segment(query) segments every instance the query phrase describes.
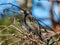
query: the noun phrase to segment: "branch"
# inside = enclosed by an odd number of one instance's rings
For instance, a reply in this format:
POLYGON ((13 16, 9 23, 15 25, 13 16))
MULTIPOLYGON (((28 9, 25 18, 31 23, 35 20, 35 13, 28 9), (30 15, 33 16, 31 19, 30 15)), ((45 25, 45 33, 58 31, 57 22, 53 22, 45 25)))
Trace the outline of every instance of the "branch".
POLYGON ((8 5, 9 4, 18 8, 24 11, 26 11, 18 6, 11 3, 2 3, 4 4, 0 4, 1 5, 8 5))

